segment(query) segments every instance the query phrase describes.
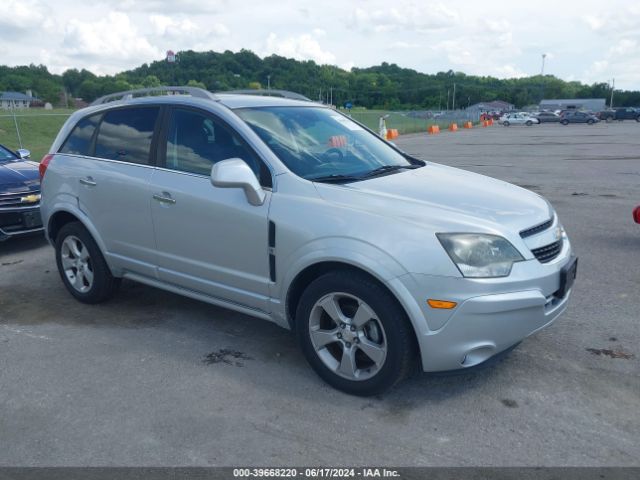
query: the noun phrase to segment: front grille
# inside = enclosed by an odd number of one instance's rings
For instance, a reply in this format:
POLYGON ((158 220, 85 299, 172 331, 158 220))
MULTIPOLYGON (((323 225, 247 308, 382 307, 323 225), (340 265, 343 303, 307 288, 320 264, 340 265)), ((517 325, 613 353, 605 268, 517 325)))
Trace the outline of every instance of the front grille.
POLYGON ((21 193, 0 195, 0 208, 10 208, 23 207, 36 206, 40 203, 38 201, 30 203, 23 203, 22 198, 27 196, 34 195, 38 195, 40 194, 39 190, 34 192, 25 192, 21 193))
POLYGON ((520 232, 521 238, 525 238, 536 234, 546 230, 551 227, 553 223, 553 218, 543 223, 530 228, 524 230, 520 232))
POLYGON ((562 249, 563 243, 562 239, 558 241, 545 246, 534 249, 531 250, 535 257, 542 263, 547 263, 551 261, 557 257, 560 253, 562 249))

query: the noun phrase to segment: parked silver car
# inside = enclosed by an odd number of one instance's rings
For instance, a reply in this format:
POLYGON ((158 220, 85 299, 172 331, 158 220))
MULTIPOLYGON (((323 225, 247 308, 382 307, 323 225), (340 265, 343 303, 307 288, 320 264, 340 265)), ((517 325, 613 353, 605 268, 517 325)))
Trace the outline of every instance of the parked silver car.
POLYGON ((198 89, 171 87, 159 90, 184 94, 140 97, 145 91, 110 96, 70 116, 43 161, 42 214, 63 281, 72 296, 85 303, 103 302, 113 294, 122 277, 265 319, 295 331, 310 366, 331 385, 352 394, 369 395, 385 390, 409 374, 418 361, 424 371, 444 371, 473 367, 504 351, 555 320, 567 306, 577 264, 568 239, 552 206, 539 195, 499 180, 413 158, 349 118, 326 106, 292 99, 209 93, 198 89))

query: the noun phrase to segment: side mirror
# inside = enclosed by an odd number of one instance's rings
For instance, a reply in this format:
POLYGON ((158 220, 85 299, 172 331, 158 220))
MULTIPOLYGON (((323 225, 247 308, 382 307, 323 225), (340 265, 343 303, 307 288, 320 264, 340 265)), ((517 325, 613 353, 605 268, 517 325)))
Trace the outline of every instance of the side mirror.
POLYGON ((18 149, 16 152, 16 153, 20 159, 29 159, 31 154, 29 150, 25 149, 18 149))
POLYGON ((214 164, 211 171, 211 182, 213 186, 221 188, 243 188, 248 201, 251 205, 258 206, 262 205, 265 201, 266 195, 254 173, 248 165, 242 160, 238 158, 232 158, 214 164))

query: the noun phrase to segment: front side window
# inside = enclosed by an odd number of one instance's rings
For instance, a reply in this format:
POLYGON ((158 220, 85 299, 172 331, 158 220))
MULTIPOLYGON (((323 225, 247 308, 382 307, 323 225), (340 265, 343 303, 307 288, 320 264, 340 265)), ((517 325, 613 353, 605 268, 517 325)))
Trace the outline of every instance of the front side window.
POLYGON ((109 111, 105 114, 101 123, 96 141, 95 153, 96 157, 145 165, 150 163, 150 150, 155 126, 159 111, 159 107, 132 107, 118 109, 109 111))
POLYGON ((240 109, 235 111, 254 131, 291 171, 301 177, 310 180, 336 179, 341 178, 352 180, 364 179, 376 171, 387 171, 395 169, 412 168, 416 166, 378 137, 348 118, 328 108, 320 107, 257 107, 240 109))
POLYGON ((233 158, 239 158, 245 161, 252 169, 259 179, 263 173, 262 164, 238 136, 226 126, 206 113, 189 110, 175 109, 171 114, 167 136, 165 168, 204 175, 209 175, 214 163, 233 158))
POLYGON ((100 118, 100 115, 94 115, 82 119, 78 122, 65 142, 60 150, 61 154, 62 153, 92 156, 91 147, 91 142, 96 128, 100 118))

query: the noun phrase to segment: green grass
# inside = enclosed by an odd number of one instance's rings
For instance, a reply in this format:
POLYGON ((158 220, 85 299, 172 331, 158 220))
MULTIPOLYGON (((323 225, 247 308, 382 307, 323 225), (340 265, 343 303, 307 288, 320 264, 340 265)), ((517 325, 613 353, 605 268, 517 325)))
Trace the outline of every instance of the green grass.
POLYGON ((429 125, 439 125, 441 129, 446 128, 449 124, 446 122, 439 122, 432 120, 410 117, 402 112, 395 112, 380 110, 353 110, 351 113, 352 118, 362 123, 376 132, 378 131, 378 125, 380 116, 389 114, 389 116, 386 120, 386 125, 388 129, 397 129, 400 134, 426 132, 429 125))
MULTIPOLYGON (((40 109, 28 109, 16 111, 16 118, 22 142, 22 147, 31 151, 31 159, 39 162, 48 151, 59 130, 68 117, 75 110, 65 109, 44 110, 40 109)), ((14 150, 20 148, 20 144, 11 112, 6 110, 0 110, 0 143, 14 150)))

